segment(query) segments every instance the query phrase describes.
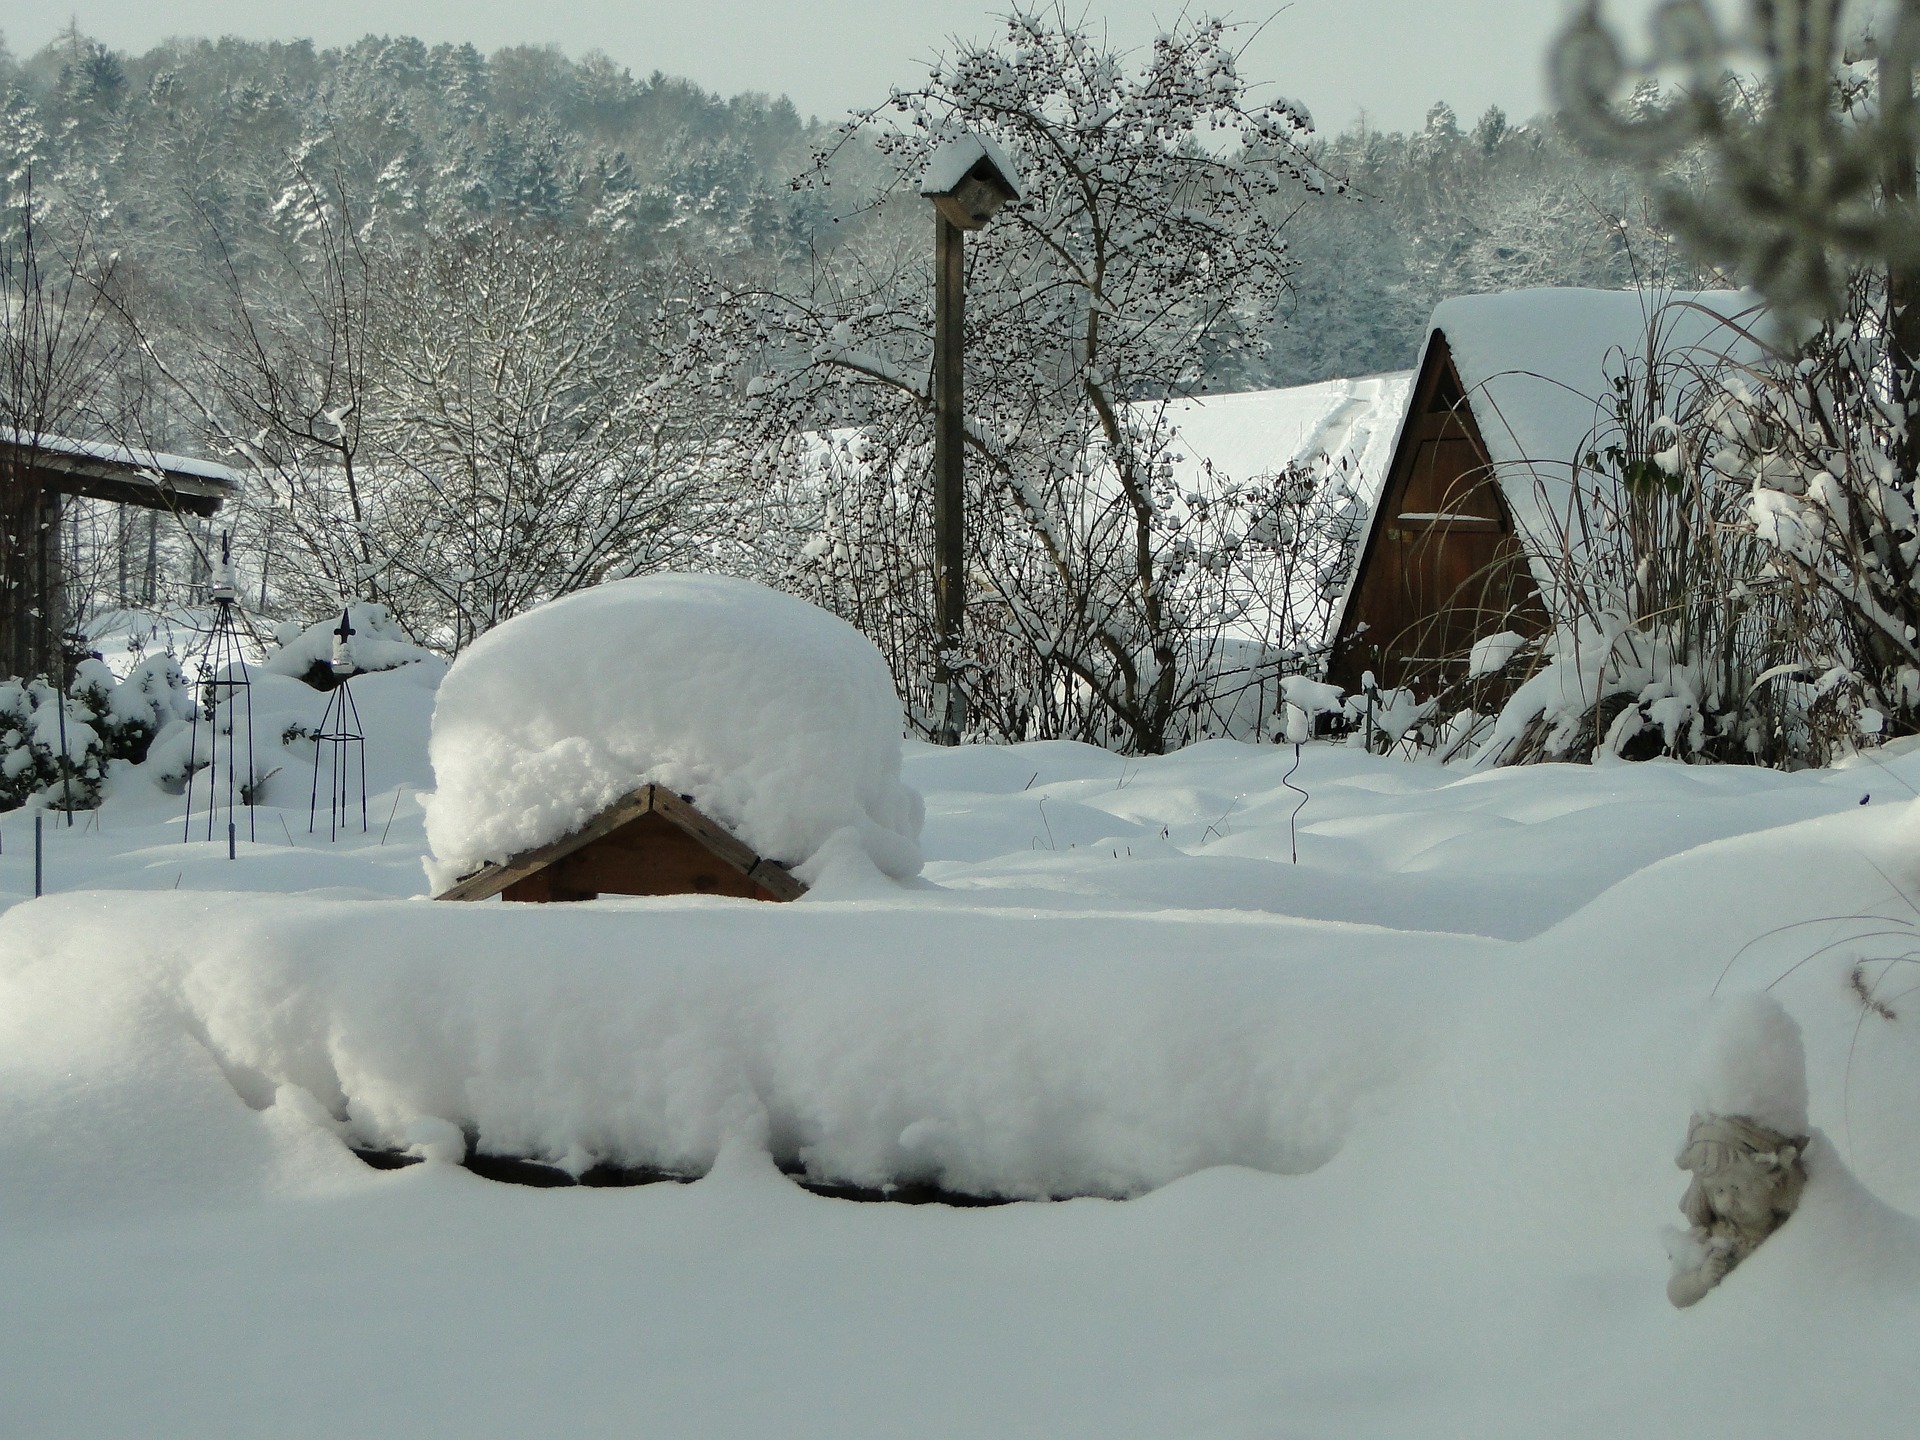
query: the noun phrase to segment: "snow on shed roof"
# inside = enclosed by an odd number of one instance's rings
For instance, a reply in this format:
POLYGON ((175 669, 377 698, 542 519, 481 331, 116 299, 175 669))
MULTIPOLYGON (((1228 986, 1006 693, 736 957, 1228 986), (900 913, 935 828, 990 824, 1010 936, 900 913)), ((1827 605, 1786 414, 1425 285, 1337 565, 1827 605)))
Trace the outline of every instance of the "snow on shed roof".
POLYGON ((222 501, 239 495, 243 481, 239 472, 213 462, 150 450, 0 426, 0 444, 29 452, 32 462, 68 476, 70 482, 61 486, 72 493, 144 505, 173 504, 197 514, 211 514, 222 501))
POLYGON ((1167 412, 1180 438, 1175 470, 1183 489, 1196 489, 1204 462, 1237 481, 1308 462, 1321 453, 1334 462, 1346 461, 1351 485, 1359 498, 1371 505, 1383 479, 1412 383, 1412 371, 1336 380, 1295 387, 1205 396, 1172 403, 1167 412))
POLYGON ((1605 444, 1611 427, 1601 404, 1629 362, 1652 357, 1705 369, 1756 359, 1758 344, 1748 336, 1760 311, 1752 293, 1729 290, 1666 294, 1572 288, 1541 288, 1452 298, 1437 306, 1429 326, 1429 347, 1435 334, 1443 335, 1508 506, 1531 550, 1556 548, 1571 498, 1575 463, 1598 443, 1605 444))
POLYGON ((214 462, 141 448, 134 448, 101 442, 76 440, 44 433, 36 435, 0 425, 0 441, 57 454, 95 459, 109 463, 162 474, 190 476, 239 486, 243 478, 239 472, 214 462))

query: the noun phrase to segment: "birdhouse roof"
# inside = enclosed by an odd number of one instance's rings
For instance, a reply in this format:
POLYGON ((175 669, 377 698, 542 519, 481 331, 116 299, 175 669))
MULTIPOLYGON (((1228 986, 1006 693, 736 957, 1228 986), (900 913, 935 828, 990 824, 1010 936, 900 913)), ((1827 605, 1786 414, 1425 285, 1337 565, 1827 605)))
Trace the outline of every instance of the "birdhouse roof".
POLYGON ((919 187, 922 196, 950 195, 982 159, 989 162, 1008 186, 1015 201, 1024 197, 1017 169, 1004 150, 990 137, 967 133, 948 140, 936 147, 930 156, 919 187))
POLYGON ((452 901, 476 901, 493 897, 516 883, 606 838, 645 816, 656 815, 703 846, 719 860, 759 886, 777 900, 794 900, 808 889, 782 865, 759 856, 723 826, 701 812, 687 797, 677 795, 662 786, 649 783, 620 798, 569 835, 518 854, 499 864, 489 863, 458 881, 435 898, 452 901))

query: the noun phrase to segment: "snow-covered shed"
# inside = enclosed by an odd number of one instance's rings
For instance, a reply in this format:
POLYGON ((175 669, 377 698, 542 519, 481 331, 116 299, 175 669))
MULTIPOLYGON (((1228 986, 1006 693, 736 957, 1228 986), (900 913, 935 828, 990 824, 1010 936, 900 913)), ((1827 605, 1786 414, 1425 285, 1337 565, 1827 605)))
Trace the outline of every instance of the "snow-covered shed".
POLYGON ((193 458, 0 426, 0 494, 6 498, 0 522, 6 548, 14 558, 0 606, 0 674, 53 673, 59 658, 62 563, 59 547, 61 502, 66 497, 83 497, 206 517, 241 491, 240 475, 224 466, 193 458))
POLYGON ((1328 680, 1355 691, 1368 671, 1384 686, 1412 684, 1424 691, 1462 672, 1473 642, 1504 631, 1536 633, 1548 622, 1553 603, 1552 562, 1570 535, 1577 470, 1585 455, 1609 442, 1612 385, 1631 361, 1656 360, 1709 367, 1752 351, 1753 298, 1732 290, 1672 295, 1570 288, 1544 288, 1449 299, 1436 309, 1347 594, 1336 619, 1328 680))
POLYGON ((903 714, 884 658, 853 626, 806 602, 745 580, 710 575, 661 575, 611 582, 538 607, 487 633, 457 659, 439 688, 429 746, 437 789, 426 798, 429 883, 441 899, 575 900, 606 893, 644 895, 696 893, 783 900, 796 898, 826 867, 850 864, 904 880, 920 870, 921 799, 900 778, 903 714))

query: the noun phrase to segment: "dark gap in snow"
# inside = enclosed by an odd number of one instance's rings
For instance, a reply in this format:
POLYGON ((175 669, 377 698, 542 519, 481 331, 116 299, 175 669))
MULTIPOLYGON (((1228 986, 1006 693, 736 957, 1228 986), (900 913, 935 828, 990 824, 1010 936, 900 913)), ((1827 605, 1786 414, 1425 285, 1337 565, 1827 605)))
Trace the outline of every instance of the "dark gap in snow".
MULTIPOLYGON (((604 1161, 577 1175, 555 1165, 523 1158, 469 1151, 462 1166, 485 1180, 536 1188, 593 1187, 631 1187, 664 1182, 689 1183, 697 1177, 645 1167, 628 1167, 604 1161)), ((874 1187, 819 1180, 782 1168, 794 1184, 818 1196, 862 1203, 931 1204, 963 1208, 994 1207, 1014 1203, 1011 1198, 950 1191, 928 1182, 912 1182, 874 1187)), ((367 1166, 380 1170, 395 1170, 422 1163, 422 1156, 403 1151, 350 1147, 353 1154, 367 1166)))
POLYGON ((421 1156, 406 1153, 350 1147, 353 1155, 372 1168, 380 1170, 394 1170, 421 1163, 421 1156))
POLYGON ((915 1182, 877 1187, 868 1187, 813 1180, 800 1175, 788 1175, 795 1184, 815 1195, 863 1203, 891 1203, 913 1205, 932 1204, 963 1208, 993 1207, 1014 1203, 1009 1197, 983 1196, 946 1190, 934 1185, 915 1182))
MULTIPOLYGON (((697 1177, 645 1167, 630 1167, 602 1161, 577 1175, 553 1164, 516 1157, 470 1151, 462 1163, 470 1172, 489 1180, 538 1188, 585 1187, 601 1188, 628 1187, 667 1182, 686 1183, 697 1177)), ((353 1154, 372 1169, 393 1170, 421 1163, 423 1157, 409 1152, 356 1147, 350 1147, 353 1154)))

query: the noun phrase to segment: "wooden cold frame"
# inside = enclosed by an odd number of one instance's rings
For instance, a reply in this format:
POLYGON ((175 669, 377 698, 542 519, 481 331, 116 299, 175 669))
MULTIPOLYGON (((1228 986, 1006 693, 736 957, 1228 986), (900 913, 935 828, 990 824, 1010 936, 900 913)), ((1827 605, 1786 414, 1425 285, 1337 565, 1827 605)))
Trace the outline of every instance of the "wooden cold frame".
POLYGON ((651 782, 623 797, 571 835, 468 874, 436 899, 474 902, 498 895, 507 900, 540 902, 590 899, 602 893, 653 895, 698 893, 777 901, 795 900, 807 890, 782 864, 762 858, 684 797, 651 782))

